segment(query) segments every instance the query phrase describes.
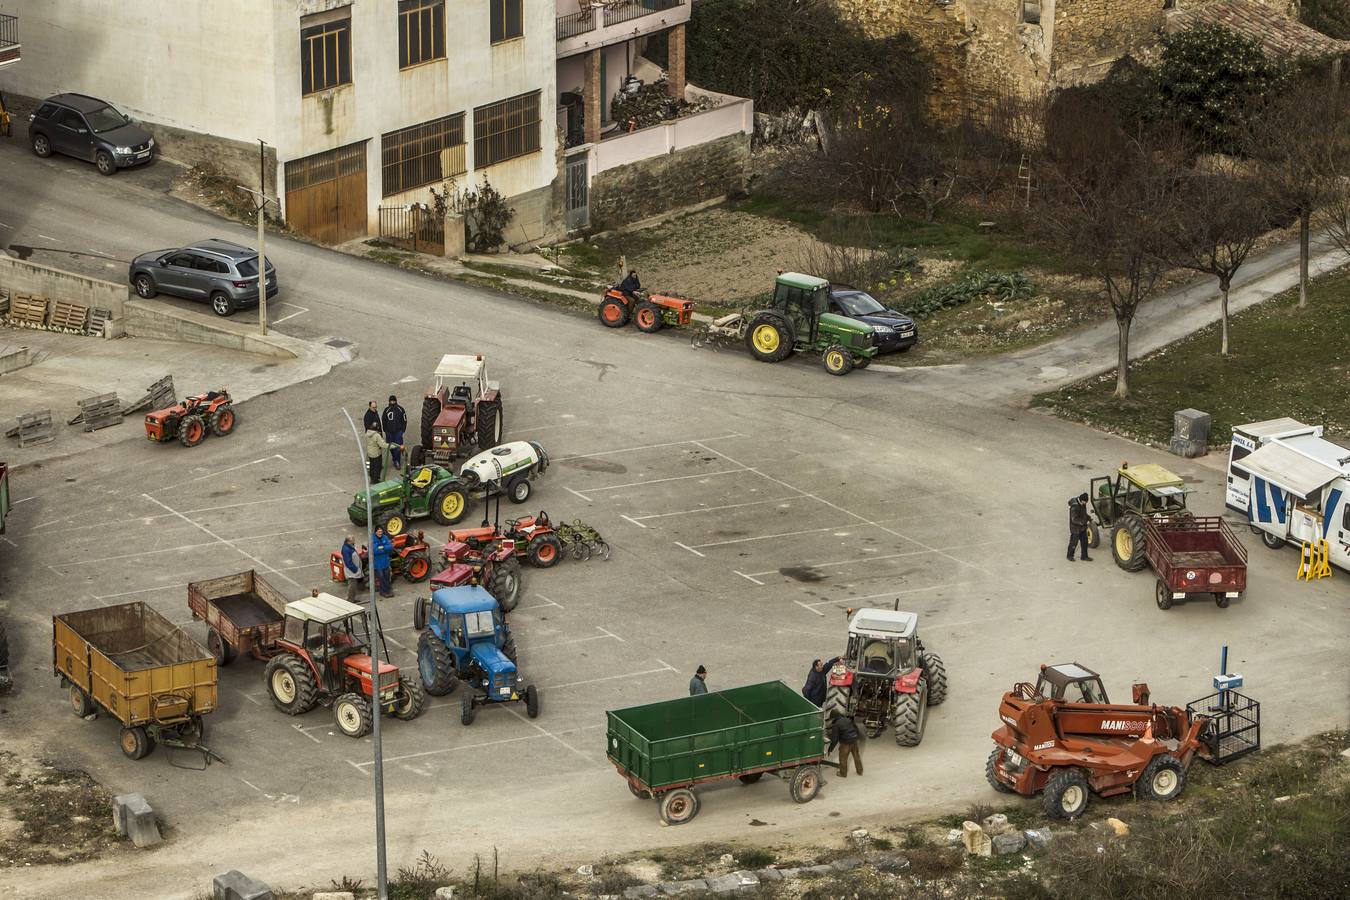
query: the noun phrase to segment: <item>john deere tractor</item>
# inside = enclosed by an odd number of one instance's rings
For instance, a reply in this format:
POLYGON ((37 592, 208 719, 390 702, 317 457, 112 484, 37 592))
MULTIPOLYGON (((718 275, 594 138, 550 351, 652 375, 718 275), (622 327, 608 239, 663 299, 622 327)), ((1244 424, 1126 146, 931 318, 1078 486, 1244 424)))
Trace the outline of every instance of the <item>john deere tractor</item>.
MULTIPOLYGON (((470 485, 448 469, 429 464, 409 467, 401 476, 371 486, 371 504, 376 526, 384 527, 388 536, 393 537, 408 531, 411 519, 429 516, 440 525, 454 525, 461 521, 469 510, 470 485)), ((348 508, 349 519, 357 526, 367 527, 366 497, 364 492, 357 492, 348 508)))
POLYGON ((1139 571, 1147 565, 1144 519, 1191 515, 1186 506, 1186 498, 1189 491, 1181 477, 1156 464, 1145 464, 1131 467, 1126 461, 1115 474, 1092 478, 1090 482, 1090 516, 1092 520, 1088 529, 1088 545, 1093 548, 1100 545, 1102 531, 1109 531, 1113 556, 1118 566, 1128 571, 1139 571))
POLYGON ((818 353, 827 372, 842 376, 854 369, 868 366, 877 353, 875 330, 872 326, 848 317, 828 312, 830 301, 830 284, 827 280, 797 273, 783 273, 778 276, 769 306, 749 313, 744 339, 750 354, 762 362, 779 362, 795 351, 818 353))

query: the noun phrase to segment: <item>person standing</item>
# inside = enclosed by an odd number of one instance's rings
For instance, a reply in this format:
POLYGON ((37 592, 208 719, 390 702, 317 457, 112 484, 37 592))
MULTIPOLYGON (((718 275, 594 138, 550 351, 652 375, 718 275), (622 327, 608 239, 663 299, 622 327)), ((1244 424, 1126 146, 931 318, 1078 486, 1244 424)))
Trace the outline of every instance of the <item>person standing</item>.
POLYGON ((373 400, 369 402, 368 407, 364 415, 363 424, 364 430, 368 431, 373 428, 379 431, 380 425, 380 415, 378 409, 377 402, 373 400))
POLYGON ((803 696, 818 707, 822 707, 826 696, 827 685, 824 664, 821 659, 815 659, 807 675, 805 684, 801 691, 803 696))
POLYGON ((352 536, 346 535, 342 548, 342 554, 344 574, 347 584, 347 600, 354 603, 359 601, 362 572, 361 561, 352 536))
POLYGON ((372 551, 372 560, 376 578, 377 590, 380 596, 384 598, 392 598, 390 561, 393 551, 393 545, 391 539, 387 536, 382 526, 376 529, 372 551))
POLYGON ((392 467, 397 470, 401 469, 401 450, 407 423, 407 417, 404 408, 398 404, 396 396, 391 394, 388 399, 388 405, 385 409, 382 416, 383 434, 390 448, 392 467))
POLYGON ((862 776, 863 770, 859 747, 860 735, 852 716, 840 715, 835 717, 831 727, 830 743, 826 753, 827 757, 837 744, 839 751, 839 766, 840 778, 847 778, 849 757, 853 758, 857 775, 862 776))
POLYGON ((382 437, 377 421, 376 425, 367 429, 365 437, 365 446, 368 463, 369 480, 372 486, 380 481, 383 469, 383 455, 390 445, 382 437))
POLYGON ((1091 561, 1088 555, 1088 530, 1090 522, 1087 506, 1089 495, 1085 492, 1069 501, 1069 530, 1070 534, 1067 555, 1068 561, 1073 561, 1075 548, 1081 543, 1081 561, 1091 561))
POLYGON ((706 682, 707 669, 701 664, 697 668, 695 674, 691 679, 689 685, 689 695, 694 696, 708 693, 706 682))

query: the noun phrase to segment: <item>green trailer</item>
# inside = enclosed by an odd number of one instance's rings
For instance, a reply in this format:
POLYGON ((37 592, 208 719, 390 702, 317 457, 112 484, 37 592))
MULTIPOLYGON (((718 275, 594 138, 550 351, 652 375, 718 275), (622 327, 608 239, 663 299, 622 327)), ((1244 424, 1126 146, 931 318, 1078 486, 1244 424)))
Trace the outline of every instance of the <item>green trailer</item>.
POLYGON ((825 756, 825 732, 822 711, 780 680, 608 712, 607 755, 638 799, 658 799, 661 818, 669 825, 688 823, 698 812, 699 802, 691 789, 697 784, 735 778, 748 785, 769 774, 787 781, 792 799, 800 804, 814 799, 821 785, 820 766, 825 756))

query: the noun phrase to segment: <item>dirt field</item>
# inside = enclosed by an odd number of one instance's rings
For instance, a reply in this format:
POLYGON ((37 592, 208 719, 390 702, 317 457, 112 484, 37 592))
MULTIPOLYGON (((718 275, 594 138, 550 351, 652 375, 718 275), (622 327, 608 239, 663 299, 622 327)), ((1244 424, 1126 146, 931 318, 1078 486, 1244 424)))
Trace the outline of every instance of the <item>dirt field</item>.
POLYGON ((7 751, 0 751, 0 781, 5 787, 0 794, 0 867, 15 867, 39 864, 80 862, 91 859, 117 847, 122 842, 111 824, 111 794, 84 772, 66 770, 29 759, 22 759, 7 751))

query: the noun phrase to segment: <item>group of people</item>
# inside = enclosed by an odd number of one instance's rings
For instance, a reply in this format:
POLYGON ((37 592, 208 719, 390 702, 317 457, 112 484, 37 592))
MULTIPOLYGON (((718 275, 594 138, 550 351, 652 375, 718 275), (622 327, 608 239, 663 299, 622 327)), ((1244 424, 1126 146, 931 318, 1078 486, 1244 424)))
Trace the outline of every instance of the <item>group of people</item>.
POLYGON ((388 404, 381 413, 375 400, 370 401, 364 416, 365 446, 370 484, 374 484, 380 481, 383 473, 384 453, 389 452, 393 470, 401 470, 404 445, 404 436, 407 426, 407 415, 403 407, 399 404, 395 395, 391 394, 388 399, 388 404))
MULTIPOLYGON (((373 547, 369 552, 371 566, 376 582, 376 590, 382 598, 393 598, 391 561, 394 549, 392 540, 382 526, 375 529, 373 547)), ((341 552, 347 589, 347 601, 355 603, 360 603, 361 581, 367 576, 363 564, 363 552, 368 550, 364 545, 358 550, 353 536, 349 534, 345 537, 341 552)))
MULTIPOLYGON (((860 733, 853 718, 845 713, 834 717, 829 728, 829 743, 826 750, 827 756, 838 747, 839 754, 838 758, 840 777, 845 779, 848 774, 848 761, 852 758, 856 774, 861 776, 863 771, 860 750, 860 733)), ((818 707, 822 707, 826 699, 828 687, 828 673, 841 658, 835 657, 828 660, 815 659, 808 671, 806 681, 801 691, 804 696, 818 707)))

